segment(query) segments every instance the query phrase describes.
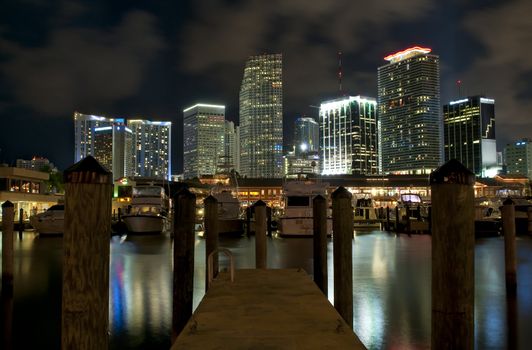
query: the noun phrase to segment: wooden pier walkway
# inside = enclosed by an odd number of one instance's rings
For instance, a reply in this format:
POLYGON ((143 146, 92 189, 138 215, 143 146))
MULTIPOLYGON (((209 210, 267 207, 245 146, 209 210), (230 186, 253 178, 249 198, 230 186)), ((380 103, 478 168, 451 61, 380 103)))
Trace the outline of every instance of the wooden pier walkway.
POLYGON ((305 271, 294 269, 252 269, 248 270, 236 270, 234 283, 230 281, 227 273, 222 273, 211 285, 204 298, 173 345, 172 349, 346 349, 366 349, 362 343, 314 283, 305 271))

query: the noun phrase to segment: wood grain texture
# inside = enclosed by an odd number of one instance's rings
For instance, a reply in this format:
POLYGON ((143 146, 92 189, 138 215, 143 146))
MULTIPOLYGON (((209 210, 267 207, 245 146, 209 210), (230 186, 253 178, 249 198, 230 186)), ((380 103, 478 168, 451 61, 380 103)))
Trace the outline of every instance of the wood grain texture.
POLYGON ((195 232, 194 228, 196 219, 195 205, 196 201, 196 196, 187 190, 182 190, 174 200, 175 205, 174 224, 173 257, 174 257, 173 282, 172 342, 176 339, 192 314, 193 304, 193 286, 194 264, 194 254, 195 232))
POLYGON ((4 291, 9 289, 12 290, 13 286, 14 260, 14 248, 13 244, 14 226, 14 208, 11 203, 9 206, 4 206, 2 212, 2 290, 4 291))
POLYGON ((104 184, 67 183, 65 198, 65 229, 63 241, 64 248, 63 263, 62 322, 62 349, 108 349, 109 297, 109 270, 112 185, 104 184))
POLYGON ((432 184, 432 318, 432 349, 473 349, 474 341, 474 236, 474 187, 470 185, 452 184, 432 184))
POLYGON ((353 228, 354 218, 353 209, 351 203, 351 196, 347 191, 343 195, 335 196, 338 190, 333 193, 332 207, 333 215, 333 250, 334 272, 334 306, 345 321, 352 329, 353 325, 353 298, 352 247, 354 230, 353 228))
POLYGON ((314 277, 314 281, 326 297, 328 296, 328 284, 327 261, 327 201, 323 196, 319 195, 313 198, 313 257, 314 277))
POLYGON ((504 203, 502 210, 502 221, 504 238, 505 262, 505 269, 506 287, 508 292, 515 295, 517 283, 517 276, 516 272, 517 268, 516 253, 516 241, 515 208, 514 204, 508 204, 504 203))

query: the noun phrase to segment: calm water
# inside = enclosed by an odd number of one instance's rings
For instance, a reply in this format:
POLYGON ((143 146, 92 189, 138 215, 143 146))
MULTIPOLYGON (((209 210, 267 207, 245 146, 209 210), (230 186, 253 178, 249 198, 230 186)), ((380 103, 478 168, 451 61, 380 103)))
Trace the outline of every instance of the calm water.
MULTIPOLYGON (((430 347, 431 294, 430 288, 431 266, 431 241, 429 236, 397 237, 381 232, 358 236, 354 244, 354 330, 369 349, 423 349, 430 347)), ((141 348, 146 349, 169 349, 170 342, 172 290, 171 279, 172 264, 171 241, 168 237, 115 237, 111 241, 110 328, 111 336, 110 344, 113 349, 141 348)), ((476 349, 528 348, 532 341, 532 239, 518 238, 518 297, 516 303, 507 303, 504 285, 504 263, 503 240, 499 238, 477 240, 475 259, 476 298, 475 311, 476 349)), ((60 349, 60 314, 62 238, 39 238, 27 231, 22 241, 15 242, 15 297, 13 307, 14 348, 25 349, 38 347, 60 349)), ((268 263, 271 268, 302 268, 312 272, 312 239, 283 239, 273 238, 268 240, 268 263)), ((229 248, 235 256, 238 268, 254 268, 254 238, 236 239, 222 239, 220 245, 229 248)), ((205 275, 204 241, 196 240, 196 259, 194 308, 198 305, 203 295, 205 275)), ((333 295, 332 271, 329 271, 329 295, 333 295)), ((329 242, 329 266, 332 266, 332 242, 329 242)), ((221 259, 221 267, 227 266, 225 259, 221 259)))

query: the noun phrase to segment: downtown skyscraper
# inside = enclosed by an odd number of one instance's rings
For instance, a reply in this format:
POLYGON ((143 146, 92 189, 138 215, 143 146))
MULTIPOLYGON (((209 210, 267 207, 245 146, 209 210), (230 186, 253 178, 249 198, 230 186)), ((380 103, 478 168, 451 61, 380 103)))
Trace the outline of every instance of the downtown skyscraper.
POLYGON ((389 63, 378 68, 378 113, 379 117, 382 171, 386 173, 407 174, 428 174, 442 163, 443 155, 443 139, 442 120, 440 108, 439 56, 430 53, 431 49, 416 46, 387 56, 383 58, 389 63))
POLYGON ((268 54, 266 55, 251 56, 246 63, 240 91, 240 144, 241 148, 240 169, 240 175, 252 178, 278 178, 283 176, 282 160, 283 144, 283 107, 282 54, 268 54))
POLYGON ((323 102, 320 106, 319 118, 320 146, 320 157, 321 173, 325 175, 348 174, 361 174, 372 175, 378 173, 378 156, 376 100, 374 98, 359 96, 348 96, 337 99, 323 102))
POLYGON ((217 171, 218 166, 222 163, 225 152, 224 136, 225 132, 225 106, 221 105, 216 105, 199 103, 183 110, 183 138, 184 142, 183 149, 184 171, 184 178, 189 179, 203 175, 214 175, 217 171))
POLYGON ((93 129, 94 145, 94 157, 104 166, 113 173, 113 178, 116 179, 123 177, 133 176, 134 172, 133 159, 132 155, 133 149, 133 135, 131 129, 123 125, 115 125, 111 126, 98 127, 93 129))
POLYGON ((89 155, 95 155, 94 150, 94 128, 107 127, 115 125, 124 125, 124 118, 109 118, 102 116, 91 115, 74 112, 74 136, 75 140, 74 147, 75 147, 74 154, 75 152, 74 162, 77 162, 89 155))
POLYGON ((319 149, 319 125, 313 118, 305 117, 300 117, 302 118, 297 118, 294 124, 294 146, 295 154, 298 155, 313 153, 317 153, 319 149))
POLYGON ((134 175, 137 176, 159 178, 170 179, 171 173, 171 129, 172 123, 169 121, 153 121, 138 119, 128 120, 127 125, 132 130, 133 138, 133 149, 132 153, 134 168, 134 175))
POLYGON ((443 106, 444 128, 444 149, 445 161, 455 158, 479 177, 491 177, 497 174, 497 159, 495 127, 495 100, 481 96, 472 96, 462 99, 453 101, 443 106))

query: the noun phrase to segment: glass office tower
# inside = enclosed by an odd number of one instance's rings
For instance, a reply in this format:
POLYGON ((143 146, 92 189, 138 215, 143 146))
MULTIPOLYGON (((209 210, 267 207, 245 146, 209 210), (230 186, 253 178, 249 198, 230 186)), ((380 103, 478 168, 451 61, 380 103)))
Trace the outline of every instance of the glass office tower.
POLYGON ((283 146, 283 104, 282 99, 283 95, 282 78, 282 54, 277 54, 251 56, 246 63, 240 91, 240 145, 241 149, 240 168, 241 175, 253 178, 278 178, 283 176, 282 158, 283 146))
POLYGON ((427 174, 440 165, 443 158, 443 143, 442 120, 440 109, 439 56, 430 53, 431 49, 416 46, 385 57, 387 64, 378 68, 378 105, 379 121, 381 129, 381 145, 382 169, 384 173, 411 174, 427 174))

